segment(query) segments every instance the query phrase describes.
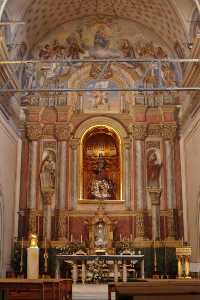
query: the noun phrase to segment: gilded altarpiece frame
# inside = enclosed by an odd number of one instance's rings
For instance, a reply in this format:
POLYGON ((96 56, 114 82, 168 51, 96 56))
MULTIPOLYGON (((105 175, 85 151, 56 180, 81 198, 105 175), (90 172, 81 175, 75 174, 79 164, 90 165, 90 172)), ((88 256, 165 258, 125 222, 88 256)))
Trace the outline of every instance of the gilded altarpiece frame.
POLYGON ((119 136, 111 127, 103 126, 96 126, 89 129, 83 136, 81 140, 80 151, 80 168, 81 172, 80 185, 80 200, 84 201, 91 202, 102 200, 107 202, 114 201, 122 201, 122 162, 121 155, 122 149, 121 140, 119 136))

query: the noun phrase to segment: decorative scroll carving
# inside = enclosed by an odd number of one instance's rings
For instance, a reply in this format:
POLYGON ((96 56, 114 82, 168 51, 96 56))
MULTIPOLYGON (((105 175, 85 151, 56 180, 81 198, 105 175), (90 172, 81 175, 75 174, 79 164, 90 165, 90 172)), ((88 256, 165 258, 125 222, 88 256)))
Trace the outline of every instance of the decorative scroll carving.
POLYGON ((160 149, 160 142, 158 141, 147 141, 146 146, 146 148, 147 150, 152 148, 156 149, 160 149))
POLYGON ((176 124, 162 124, 162 137, 165 139, 174 139, 176 136, 177 132, 177 128, 176 124))
POLYGON ((162 135, 162 128, 160 124, 150 124, 148 127, 148 135, 150 136, 154 136, 161 137, 162 135))
POLYGON ((145 234, 144 227, 144 213, 142 212, 138 212, 136 216, 136 239, 144 239, 145 234))
POLYGON ((28 126, 27 124, 26 131, 28 139, 34 141, 34 140, 38 140, 42 137, 43 131, 43 129, 41 125, 39 124, 29 124, 28 126))
POLYGON ((56 126, 55 130, 56 138, 60 141, 64 141, 68 140, 70 133, 70 129, 68 125, 63 124, 59 124, 57 125, 56 126))
POLYGON ((133 128, 133 138, 137 140, 144 140, 147 136, 147 126, 144 124, 136 124, 138 125, 134 125, 133 128))
POLYGON ((54 137, 54 125, 46 125, 43 129, 43 138, 49 137, 53 138, 51 137, 54 137))

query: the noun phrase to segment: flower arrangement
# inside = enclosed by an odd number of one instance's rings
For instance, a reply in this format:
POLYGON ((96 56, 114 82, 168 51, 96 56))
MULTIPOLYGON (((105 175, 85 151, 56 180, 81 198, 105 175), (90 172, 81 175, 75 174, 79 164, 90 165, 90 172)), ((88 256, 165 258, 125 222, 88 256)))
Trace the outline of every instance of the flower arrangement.
POLYGON ((116 254, 122 254, 124 251, 129 250, 131 252, 135 251, 134 250, 134 245, 133 241, 127 240, 123 240, 121 241, 117 241, 115 244, 115 248, 116 254))
POLYGON ((98 282, 102 281, 102 280, 104 276, 103 268, 104 266, 104 262, 100 260, 95 260, 97 261, 94 261, 89 265, 87 275, 87 281, 92 283, 95 282, 95 283, 98 282))
POLYGON ((85 243, 77 242, 69 242, 71 243, 67 244, 63 247, 56 247, 57 254, 63 254, 70 255, 74 254, 79 251, 81 250, 82 251, 86 253, 87 253, 87 249, 85 243))

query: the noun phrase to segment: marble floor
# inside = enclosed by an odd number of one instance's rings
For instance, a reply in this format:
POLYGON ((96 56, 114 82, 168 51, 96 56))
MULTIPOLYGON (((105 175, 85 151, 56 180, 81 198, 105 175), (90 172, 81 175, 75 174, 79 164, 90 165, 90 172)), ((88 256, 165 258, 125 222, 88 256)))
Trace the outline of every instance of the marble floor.
POLYGON ((73 285, 73 295, 72 300, 107 300, 108 298, 108 286, 104 284, 75 284, 77 285, 73 285))

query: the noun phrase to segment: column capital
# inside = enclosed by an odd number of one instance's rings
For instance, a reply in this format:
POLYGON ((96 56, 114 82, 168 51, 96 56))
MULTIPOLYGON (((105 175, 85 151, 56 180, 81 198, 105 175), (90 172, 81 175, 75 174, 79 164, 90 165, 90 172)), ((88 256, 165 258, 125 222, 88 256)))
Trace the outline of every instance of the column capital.
POLYGON ((55 133, 57 140, 62 141, 67 141, 69 139, 70 133, 70 127, 68 125, 64 124, 56 124, 55 131, 55 133))
POLYGON ((144 140, 147 136, 147 125, 145 124, 137 124, 133 125, 133 127, 132 134, 134 139, 137 140, 144 140))
POLYGON ((163 191, 159 188, 147 188, 147 190, 149 193, 151 200, 152 205, 154 205, 159 206, 160 204, 161 192, 163 191))
POLYGON ((169 124, 162 124, 161 127, 161 133, 163 138, 167 140, 173 140, 177 135, 177 126, 174 122, 173 124, 167 123, 169 124))
POLYGON ((29 140, 33 141, 37 141, 38 140, 42 137, 43 131, 43 129, 41 125, 37 123, 38 124, 27 124, 26 129, 26 134, 29 140))

